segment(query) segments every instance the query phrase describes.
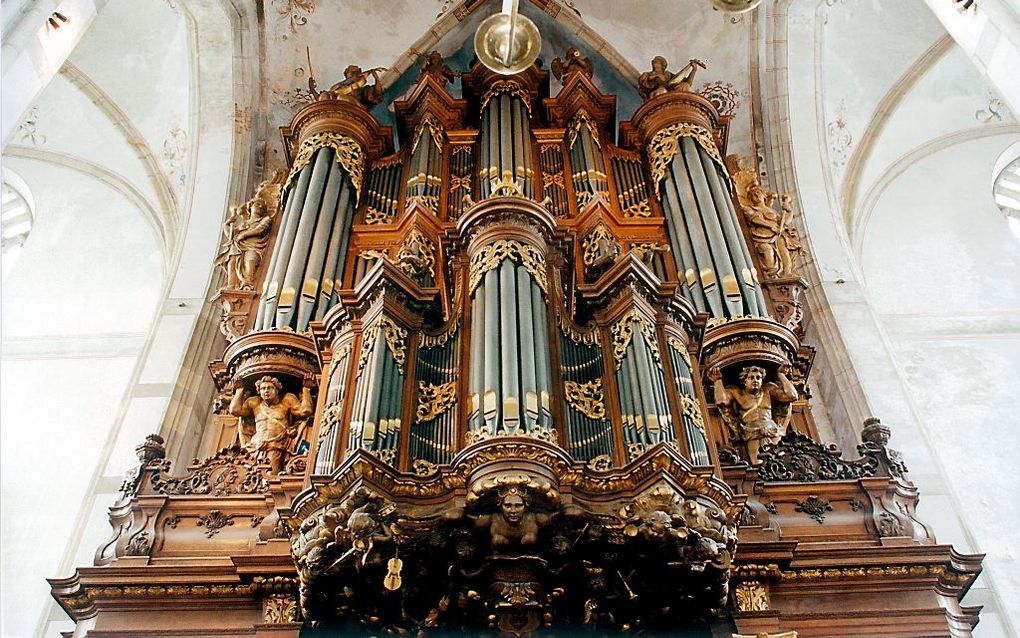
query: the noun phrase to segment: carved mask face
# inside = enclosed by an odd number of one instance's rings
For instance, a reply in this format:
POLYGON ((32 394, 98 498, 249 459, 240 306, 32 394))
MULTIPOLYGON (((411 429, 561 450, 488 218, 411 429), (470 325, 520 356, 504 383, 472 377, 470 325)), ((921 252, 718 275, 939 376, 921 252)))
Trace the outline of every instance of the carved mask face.
POLYGON ((503 515, 506 521, 512 524, 517 524, 522 520, 525 508, 525 503, 521 496, 514 494, 509 494, 502 500, 501 509, 503 515))

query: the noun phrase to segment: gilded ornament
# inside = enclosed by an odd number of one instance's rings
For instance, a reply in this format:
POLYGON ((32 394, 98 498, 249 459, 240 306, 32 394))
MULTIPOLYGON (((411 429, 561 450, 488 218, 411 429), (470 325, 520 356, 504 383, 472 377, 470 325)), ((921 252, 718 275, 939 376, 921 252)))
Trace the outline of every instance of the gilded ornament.
POLYGON ((416 423, 422 423, 432 420, 449 410, 456 402, 456 382, 451 382, 440 385, 436 385, 419 381, 418 405, 416 411, 416 423))
POLYGON ((589 132, 596 146, 601 147, 597 129, 595 125, 586 111, 581 108, 567 126, 568 149, 572 149, 575 143, 581 127, 584 126, 589 132))
POLYGON ((383 315, 380 319, 378 326, 380 327, 387 346, 390 350, 399 372, 403 375, 406 356, 406 339, 408 335, 407 330, 401 328, 387 316, 383 315))
POLYGON ((437 335, 429 335, 422 332, 420 336, 419 349, 428 349, 443 346, 456 334, 459 326, 459 321, 453 323, 449 329, 437 335))
POLYGON ((651 171, 656 194, 660 194, 660 184, 669 171, 669 165, 673 158, 680 150, 680 138, 689 137, 695 140, 718 165, 723 172, 728 175, 726 167, 714 140, 711 132, 703 127, 688 123, 680 122, 669 126, 657 132, 647 147, 651 166, 651 171))
POLYGON ((599 341, 599 334, 597 329, 593 327, 582 331, 575 327, 566 316, 565 313, 558 313, 559 324, 562 334, 570 339, 573 343, 592 346, 598 345, 599 341))
POLYGON ((631 309, 611 327, 610 331, 612 336, 613 358, 616 363, 616 369, 620 369, 633 336, 633 323, 638 323, 641 332, 655 361, 661 366, 661 362, 657 346, 658 342, 655 333, 655 327, 645 316, 636 310, 631 309))
POLYGON ((686 394, 679 394, 682 414, 704 435, 706 434, 702 415, 700 407, 696 399, 690 395, 686 394))
POLYGON ((471 259, 470 265, 469 294, 474 292, 486 272, 496 268, 506 259, 510 259, 524 266, 526 270, 530 273, 541 290, 548 296, 548 288, 545 258, 538 249, 528 244, 512 240, 505 240, 501 239, 487 245, 478 251, 471 259))
POLYGON ((321 132, 306 138, 302 143, 295 157, 291 170, 284 183, 283 190, 287 189, 293 179, 311 160, 317 150, 324 147, 331 147, 334 151, 336 160, 347 172, 356 191, 357 198, 360 199, 361 188, 363 181, 365 165, 365 153, 361 146, 353 139, 345 135, 334 132, 321 132))
POLYGON ((569 380, 564 382, 565 398, 568 404, 577 411, 594 420, 603 420, 606 416, 606 408, 604 402, 602 379, 598 378, 583 384, 569 380))
POLYGON ((445 130, 442 125, 430 114, 426 114, 419 123, 415 131, 411 151, 413 154, 417 147, 421 137, 425 130, 428 130, 431 138, 437 149, 438 153, 442 154, 442 147, 445 136, 445 130))
POLYGON ((762 583, 755 581, 748 581, 737 584, 734 592, 737 609, 741 612, 762 611, 769 611, 769 600, 767 591, 765 587, 762 583))
POLYGON ((483 112, 491 99, 497 95, 506 94, 521 100, 527 110, 530 118, 531 110, 531 96, 527 89, 522 86, 517 82, 512 80, 500 80, 493 83, 490 88, 483 97, 479 111, 483 112))
POLYGON ((646 218, 651 217, 652 213, 648 199, 643 199, 622 210, 624 218, 646 218))
POLYGON ((369 206, 366 209, 364 221, 369 225, 388 224, 393 220, 393 216, 390 214, 379 210, 373 207, 369 206))
POLYGON ((298 609, 297 601, 293 595, 285 594, 275 594, 268 597, 264 603, 264 622, 268 624, 279 624, 292 623, 297 621, 298 609))

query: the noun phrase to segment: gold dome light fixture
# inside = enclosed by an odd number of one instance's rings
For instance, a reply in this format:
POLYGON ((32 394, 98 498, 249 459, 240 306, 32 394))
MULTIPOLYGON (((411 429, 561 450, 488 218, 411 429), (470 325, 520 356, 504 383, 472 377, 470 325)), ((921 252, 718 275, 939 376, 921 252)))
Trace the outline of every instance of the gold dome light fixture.
POLYGON ((538 57, 541 46, 541 36, 537 27, 531 20, 519 13, 519 0, 503 0, 501 12, 489 17, 479 26, 474 39, 475 52, 481 62, 489 69, 503 75, 512 75, 524 70, 533 64, 538 57))
POLYGON ((761 0, 710 0, 714 9, 728 13, 738 14, 748 12, 756 8, 761 2, 761 0))

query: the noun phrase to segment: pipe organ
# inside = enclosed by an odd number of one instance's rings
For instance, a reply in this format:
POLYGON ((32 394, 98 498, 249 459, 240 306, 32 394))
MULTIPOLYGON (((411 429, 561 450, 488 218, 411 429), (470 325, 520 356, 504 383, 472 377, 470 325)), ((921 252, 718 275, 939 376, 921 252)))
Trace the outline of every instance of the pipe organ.
POLYGON ((433 52, 416 82, 393 106, 400 149, 361 99, 380 91, 320 92, 283 130, 289 168, 244 205, 270 221, 225 236, 226 260, 259 257, 258 285, 224 287, 217 296, 229 345, 211 368, 219 392, 205 434, 207 456, 174 475, 158 434, 146 439, 111 516, 115 534, 73 578, 51 580, 55 598, 74 619, 118 635, 150 635, 144 600, 160 599, 189 630, 260 636, 322 635, 315 626, 345 631, 358 622, 389 632, 478 629, 520 637, 553 626, 649 630, 816 636, 861 635, 868 626, 883 635, 968 635, 972 613, 958 602, 980 570, 980 559, 937 544, 913 510, 918 496, 878 419, 865 423, 856 460, 818 442, 808 382, 814 351, 803 343, 799 249, 790 208, 726 151, 729 117, 662 68, 640 76, 647 99, 616 131, 616 98, 597 89, 591 64, 574 49, 555 96, 540 65, 503 77, 477 64, 454 75, 433 52), (836 587, 855 593, 840 604, 824 593, 836 587))

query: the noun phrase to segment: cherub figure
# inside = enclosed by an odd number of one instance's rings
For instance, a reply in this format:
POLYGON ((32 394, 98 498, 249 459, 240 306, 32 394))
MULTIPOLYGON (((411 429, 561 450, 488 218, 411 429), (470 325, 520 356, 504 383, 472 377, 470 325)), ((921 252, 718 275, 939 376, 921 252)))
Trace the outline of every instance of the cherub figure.
POLYGON ((708 376, 714 385, 715 401, 735 440, 742 440, 746 443, 749 461, 753 464, 758 462, 758 452, 764 443, 777 443, 787 429, 790 417, 790 406, 798 397, 797 390, 789 378, 791 370, 789 365, 782 365, 776 374, 778 383, 765 381, 766 370, 759 366, 752 365, 743 367, 739 376, 743 387, 724 385, 721 370, 717 367, 709 369, 708 376))
POLYGON ((657 56, 651 61, 652 69, 640 75, 638 81, 639 92, 645 100, 671 91, 684 92, 691 92, 695 76, 698 68, 707 68, 704 62, 696 58, 692 58, 686 66, 679 72, 674 74, 667 69, 668 63, 664 57, 657 56))

